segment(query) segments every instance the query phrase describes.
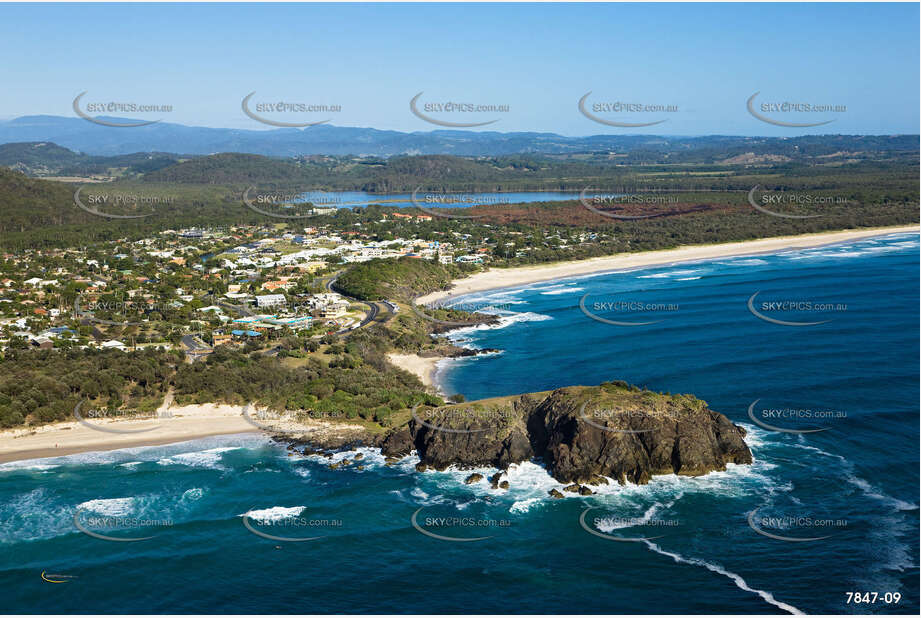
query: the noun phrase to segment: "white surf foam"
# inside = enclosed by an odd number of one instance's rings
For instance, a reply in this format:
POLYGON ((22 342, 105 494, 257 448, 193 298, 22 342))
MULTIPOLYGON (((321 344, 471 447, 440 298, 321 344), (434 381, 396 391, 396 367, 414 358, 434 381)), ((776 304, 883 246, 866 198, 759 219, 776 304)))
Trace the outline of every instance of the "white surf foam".
POLYGON ((104 465, 140 463, 165 459, 177 454, 210 450, 218 447, 227 448, 260 448, 274 443, 268 435, 255 432, 214 436, 163 445, 132 447, 108 451, 90 451, 71 455, 18 461, 0 464, 0 472, 21 469, 34 469, 38 471, 46 471, 62 466, 104 465))
POLYGON ((736 423, 746 431, 746 435, 743 440, 748 445, 750 449, 760 449, 765 447, 767 438, 772 435, 772 432, 748 423, 736 423))
POLYGON ((532 506, 542 504, 542 500, 539 498, 529 498, 527 499, 515 501, 509 509, 509 513, 527 513, 532 506))
POLYGON ((242 517, 245 516, 262 521, 267 521, 276 522, 298 516, 306 509, 306 506, 298 506, 290 507, 275 506, 265 509, 252 510, 238 516, 242 517))
MULTIPOLYGON (((332 453, 328 455, 317 453, 306 456, 305 459, 322 465, 339 464, 347 460, 354 462, 338 469, 351 469, 355 470, 358 465, 362 465, 366 469, 371 469, 380 467, 385 465, 386 461, 379 448, 369 447, 360 447, 354 449, 332 453), (361 459, 354 461, 358 454, 362 455, 361 459)), ((307 475, 297 471, 303 468, 296 468, 295 473, 305 476, 307 475)))
POLYGON ((199 467, 215 469, 224 469, 219 463, 225 452, 237 450, 242 447, 218 447, 201 451, 181 453, 160 459, 156 462, 160 465, 181 465, 193 467, 199 467))
POLYGON ((810 451, 828 457, 836 459, 843 464, 843 475, 846 481, 860 490, 865 496, 889 505, 898 511, 908 511, 918 509, 918 505, 890 496, 866 480, 857 475, 853 464, 843 456, 825 451, 811 445, 800 443, 790 443, 792 447, 810 451))
POLYGON ((448 499, 442 495, 431 495, 419 487, 415 487, 410 491, 411 501, 423 506, 428 506, 449 503, 448 499))
POLYGON ((72 521, 73 511, 72 507, 61 503, 57 495, 44 487, 40 487, 26 493, 14 496, 0 504, 0 519, 4 524, 3 533, 0 533, 0 545, 45 539, 72 533, 74 529, 72 521))
POLYGON ((522 289, 517 289, 513 290, 500 290, 474 293, 454 298, 444 304, 448 307, 456 307, 461 304, 471 305, 474 304, 480 305, 503 304, 522 304, 528 302, 519 298, 518 294, 526 291, 522 289))
POLYGON ((0 464, 0 472, 22 470, 45 471, 54 469, 60 466, 58 464, 46 463, 42 460, 21 460, 0 464))
POLYGON ((651 541, 646 540, 642 541, 653 551, 662 555, 670 557, 677 563, 701 566, 713 572, 727 577, 733 581, 737 587, 745 591, 755 593, 769 604, 795 615, 800 615, 804 613, 792 605, 777 600, 770 592, 750 587, 741 576, 724 568, 720 565, 695 558, 687 558, 673 552, 667 551, 651 541))
POLYGON ((538 282, 524 286, 521 290, 524 291, 544 291, 558 289, 568 284, 564 282, 552 282, 538 282))
POLYGON ((133 497, 126 497, 124 498, 96 499, 84 502, 76 506, 79 509, 88 510, 103 515, 114 517, 122 517, 127 515, 134 511, 136 499, 133 497))
MULTIPOLYGON (((727 464, 727 469, 696 477, 680 476, 675 474, 654 476, 648 484, 640 485, 629 483, 622 485, 608 478, 608 484, 592 486, 592 490, 596 492, 591 498, 612 504, 622 500, 632 508, 651 500, 666 504, 684 494, 697 492, 732 497, 759 495, 769 487, 781 491, 786 489, 765 473, 774 465, 758 461, 750 465, 727 464)), ((552 477, 543 466, 531 461, 513 465, 498 479, 509 481, 509 489, 492 489, 488 479, 499 470, 488 467, 461 469, 450 467, 443 471, 426 471, 420 478, 434 485, 439 493, 449 493, 462 487, 478 496, 511 502, 510 508, 519 503, 515 512, 523 513, 539 502, 554 500, 548 493, 554 489, 561 492, 565 499, 586 499, 581 494, 561 491, 567 484, 561 483, 552 477), (485 479, 467 486, 465 481, 471 473, 480 473, 485 479)))
POLYGON ((730 258, 726 261, 717 262, 718 264, 736 266, 755 266, 764 265, 768 263, 767 261, 759 258, 751 258, 740 257, 736 258, 730 258))
POLYGON ((509 497, 512 501, 523 501, 532 498, 544 499, 549 498, 548 493, 550 489, 564 486, 549 475, 544 468, 534 462, 523 462, 519 464, 512 464, 500 477, 499 481, 509 481, 509 490, 492 489, 489 479, 499 470, 491 467, 475 467, 462 469, 452 466, 442 471, 428 470, 421 477, 424 481, 432 482, 441 491, 451 491, 463 486, 476 495, 483 496, 509 497), (483 476, 483 480, 466 486, 465 480, 474 472, 483 476))
POLYGON ((672 270, 665 272, 646 275, 639 275, 637 279, 651 279, 670 278, 691 275, 698 273, 700 271, 696 269, 686 270, 672 270))
POLYGON ((900 234, 881 237, 822 247, 801 250, 793 252, 778 254, 792 260, 809 260, 843 258, 851 258, 895 252, 918 248, 918 236, 914 234, 905 235, 900 234))
POLYGON ((553 320, 553 316, 532 312, 510 313, 498 313, 493 314, 499 319, 493 324, 479 324, 475 326, 465 327, 453 330, 449 333, 448 338, 452 340, 481 331, 496 330, 506 328, 514 324, 526 322, 535 322, 553 320))
POLYGON ((888 504, 892 506, 899 511, 908 511, 918 509, 918 505, 904 501, 886 494, 867 481, 855 475, 852 470, 845 475, 846 480, 861 490, 866 496, 888 504))
POLYGON ((647 508, 641 516, 629 518, 622 517, 616 518, 600 518, 597 522, 596 527, 603 532, 611 532, 615 530, 648 524, 658 512, 669 509, 684 495, 684 491, 678 491, 680 492, 667 502, 656 502, 647 508))
POLYGON ((181 501, 186 502, 192 502, 200 500, 204 496, 205 490, 202 488, 194 488, 187 490, 182 494, 181 501))
POLYGON ((579 287, 569 287, 571 288, 556 289, 543 292, 539 293, 542 295, 549 295, 549 296, 566 294, 571 293, 575 293, 583 291, 583 288, 579 287))

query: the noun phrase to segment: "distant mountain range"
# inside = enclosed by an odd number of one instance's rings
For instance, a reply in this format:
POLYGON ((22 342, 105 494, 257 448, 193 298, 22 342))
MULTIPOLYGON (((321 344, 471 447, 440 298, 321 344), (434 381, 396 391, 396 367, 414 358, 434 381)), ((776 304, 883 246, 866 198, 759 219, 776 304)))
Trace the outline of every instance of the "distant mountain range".
MULTIPOLYGON (((523 153, 558 155, 581 153, 624 152, 676 153, 711 150, 725 157, 729 153, 769 154, 794 157, 808 150, 811 157, 843 152, 919 152, 918 135, 888 136, 844 136, 838 135, 777 138, 725 136, 671 137, 644 135, 598 135, 583 137, 567 137, 551 133, 518 132, 512 133, 441 130, 409 133, 366 128, 319 125, 303 129, 283 128, 263 131, 198 127, 162 122, 140 127, 114 127, 99 125, 81 118, 42 115, 22 117, 0 123, 0 143, 19 142, 50 142, 88 155, 111 156, 133 153, 183 153, 187 155, 202 155, 226 152, 241 152, 276 157, 293 157, 312 154, 389 156, 424 154, 444 154, 460 156, 496 156, 523 153)), ((126 123, 128 119, 99 117, 104 121, 126 123)))
POLYGON ((83 177, 100 175, 107 176, 117 167, 125 175, 142 175, 179 162, 183 158, 177 155, 165 153, 146 152, 107 156, 92 155, 73 151, 48 141, 38 142, 14 142, 0 145, 0 166, 7 167, 31 176, 50 176, 54 175, 83 177))

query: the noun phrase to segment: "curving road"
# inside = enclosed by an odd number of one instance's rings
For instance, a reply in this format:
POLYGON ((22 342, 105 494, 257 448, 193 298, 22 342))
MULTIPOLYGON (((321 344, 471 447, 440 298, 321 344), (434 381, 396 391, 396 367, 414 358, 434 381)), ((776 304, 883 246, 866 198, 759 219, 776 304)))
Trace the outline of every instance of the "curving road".
POLYGON ((334 285, 341 273, 337 273, 327 281, 326 286, 327 290, 338 294, 351 302, 364 304, 370 308, 364 320, 353 328, 337 331, 337 334, 346 333, 364 327, 373 322, 380 312, 380 307, 376 302, 370 301, 364 301, 347 295, 338 290, 334 290, 334 285))

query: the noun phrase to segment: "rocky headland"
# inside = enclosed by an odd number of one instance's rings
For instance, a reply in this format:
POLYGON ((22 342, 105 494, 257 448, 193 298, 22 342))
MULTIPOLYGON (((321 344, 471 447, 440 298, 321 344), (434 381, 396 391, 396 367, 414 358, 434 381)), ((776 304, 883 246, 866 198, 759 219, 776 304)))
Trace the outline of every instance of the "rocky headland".
POLYGON ((415 451, 420 458, 419 469, 493 467, 503 470, 514 464, 534 459, 541 460, 551 475, 560 482, 574 484, 573 492, 587 493, 585 486, 607 483, 607 478, 639 484, 647 483, 654 475, 671 474, 694 476, 725 469, 727 463, 750 464, 753 456, 743 439, 746 431, 692 395, 669 395, 648 391, 620 382, 608 382, 596 387, 575 386, 544 392, 496 398, 434 408, 417 406, 406 423, 385 433, 363 436, 351 445, 379 446, 387 458, 399 458, 415 451))

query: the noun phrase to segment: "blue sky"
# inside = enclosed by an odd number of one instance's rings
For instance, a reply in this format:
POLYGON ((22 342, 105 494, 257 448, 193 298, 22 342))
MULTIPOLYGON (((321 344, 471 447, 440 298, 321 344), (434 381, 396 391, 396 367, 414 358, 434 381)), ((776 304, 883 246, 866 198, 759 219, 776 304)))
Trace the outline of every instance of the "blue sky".
MULTIPOLYGON (((85 90, 87 100, 173 105, 171 113, 153 115, 169 122, 219 127, 269 129, 241 113, 240 101, 248 92, 257 91, 255 100, 342 105, 332 124, 412 131, 439 129, 410 113, 409 99, 424 90, 424 101, 508 105, 508 113, 432 115, 447 120, 499 120, 485 130, 554 132, 569 135, 636 133, 668 134, 797 135, 813 133, 919 133, 919 4, 779 4, 326 4, 0 5, 0 74, 6 96, 0 97, 0 119, 35 114, 73 116, 72 100, 85 90), (758 102, 803 102, 847 106, 843 113, 774 114, 775 119, 801 121, 835 119, 831 124, 800 130, 757 121, 746 109, 746 99, 758 90, 758 102), (607 119, 631 122, 666 119, 665 123, 641 129, 614 128, 593 122, 578 111, 578 100, 592 90, 590 101, 678 106, 675 113, 598 114, 607 119)), ((316 114, 265 116, 283 120, 321 120, 316 114)))

